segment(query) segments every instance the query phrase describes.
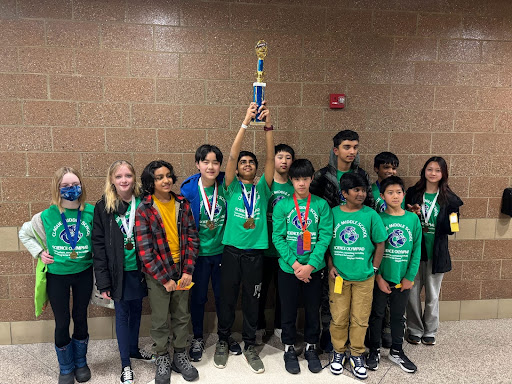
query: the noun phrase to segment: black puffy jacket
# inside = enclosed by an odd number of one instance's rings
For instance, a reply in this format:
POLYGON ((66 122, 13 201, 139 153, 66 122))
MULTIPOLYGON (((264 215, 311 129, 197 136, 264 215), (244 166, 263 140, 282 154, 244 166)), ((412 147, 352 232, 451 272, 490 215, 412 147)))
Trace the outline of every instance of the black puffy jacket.
MULTIPOLYGON (((116 221, 113 213, 107 213, 105 209, 105 201, 103 196, 96 204, 94 211, 93 227, 92 234, 93 256, 93 263, 97 289, 101 292, 105 292, 110 291, 111 298, 114 300, 122 300, 122 293, 124 269, 124 236, 116 221)), ((138 270, 140 273, 141 267, 139 258, 136 257, 138 270)), ((141 282, 145 285, 144 277, 141 272, 141 282)))
MULTIPOLYGON (((448 235, 453 234, 449 220, 449 215, 452 213, 459 215, 459 207, 463 205, 462 200, 454 193, 450 192, 446 203, 439 202, 440 210, 437 219, 434 238, 434 244, 432 268, 432 274, 450 272, 452 268, 448 244, 448 235)), ((421 206, 423 202, 423 192, 418 191, 414 186, 407 190, 404 203, 412 205, 417 204, 421 206)), ((421 260, 426 261, 427 256, 424 236, 422 242, 421 260)))

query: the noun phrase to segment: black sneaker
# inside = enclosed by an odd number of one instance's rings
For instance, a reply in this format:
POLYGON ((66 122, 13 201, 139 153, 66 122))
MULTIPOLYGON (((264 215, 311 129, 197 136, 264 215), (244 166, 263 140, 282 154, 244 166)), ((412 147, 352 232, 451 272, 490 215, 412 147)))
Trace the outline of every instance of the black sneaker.
POLYGON ((422 336, 421 341, 424 345, 435 345, 436 343, 435 337, 423 337, 422 336))
POLYGON ((173 356, 172 366, 171 366, 174 371, 182 374, 183 378, 187 381, 192 381, 198 378, 199 376, 197 369, 191 365, 187 355, 185 352, 175 352, 173 356))
POLYGON ((134 382, 134 375, 133 371, 130 366, 127 366, 123 368, 120 379, 120 384, 133 384, 134 382))
POLYGON ((305 358, 308 362, 308 369, 313 373, 317 373, 321 371, 322 369, 322 365, 318 356, 318 354, 316 350, 316 345, 312 344, 305 350, 304 354, 305 358))
POLYGON ((370 351, 366 360, 366 367, 371 370, 375 371, 378 370, 378 366, 380 359, 380 350, 378 349, 370 349, 370 351))
POLYGON ((284 352, 284 356, 285 366, 286 371, 292 374, 296 374, 300 373, 300 367, 298 361, 298 360, 294 346, 289 346, 288 350, 284 352))
POLYGON ((143 349, 139 349, 136 354, 130 354, 130 358, 131 358, 147 362, 154 362, 156 359, 156 355, 143 349))
POLYGON ((238 342, 237 342, 231 337, 229 337, 228 341, 229 349, 229 353, 233 355, 240 355, 242 354, 242 350, 238 342))
POLYGON ((155 363, 156 365, 155 384, 170 384, 170 378, 171 372, 170 367, 171 365, 169 355, 167 352, 165 355, 158 356, 155 363))
POLYGON ((417 368, 414 363, 411 362, 402 350, 398 351, 393 349, 391 349, 389 354, 388 356, 391 361, 399 365, 404 372, 412 373, 416 372, 417 368))
POLYGON ((204 342, 202 338, 193 338, 191 341, 191 346, 189 350, 189 355, 191 360, 195 362, 201 361, 203 352, 205 347, 205 346, 204 342))
POLYGON ((366 379, 367 377, 367 371, 365 365, 365 357, 361 355, 362 356, 350 356, 349 360, 353 375, 357 378, 362 379, 366 379))
POLYGON ((418 345, 421 341, 421 339, 420 337, 409 334, 407 334, 406 339, 407 342, 414 345, 418 345))

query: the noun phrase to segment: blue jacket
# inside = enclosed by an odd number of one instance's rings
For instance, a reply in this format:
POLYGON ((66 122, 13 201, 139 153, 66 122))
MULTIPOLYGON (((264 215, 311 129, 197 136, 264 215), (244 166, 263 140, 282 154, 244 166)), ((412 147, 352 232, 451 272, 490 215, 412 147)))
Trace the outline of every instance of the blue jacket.
MULTIPOLYGON (((200 207, 201 197, 198 190, 198 184, 200 177, 200 172, 187 178, 181 185, 180 189, 182 194, 190 203, 194 219, 196 224, 196 228, 199 228, 200 211, 200 207)), ((225 173, 221 171, 216 179, 220 189, 224 179, 225 173)))

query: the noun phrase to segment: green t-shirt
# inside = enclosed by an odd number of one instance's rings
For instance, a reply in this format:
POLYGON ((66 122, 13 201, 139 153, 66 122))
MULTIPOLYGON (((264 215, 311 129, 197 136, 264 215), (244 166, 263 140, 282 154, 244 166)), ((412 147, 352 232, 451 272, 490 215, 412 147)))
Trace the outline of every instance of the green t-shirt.
MULTIPOLYGON (((215 227, 212 231, 207 225, 207 223, 210 219, 204 207, 204 202, 201 196, 201 192, 198 185, 198 191, 200 199, 200 205, 199 232, 200 243, 199 252, 199 256, 209 256, 221 254, 224 247, 222 243, 224 232, 226 217, 226 199, 224 195, 224 189, 221 184, 218 188, 217 204, 214 211, 214 221, 215 227)), ((210 204, 213 204, 214 186, 205 188, 205 191, 210 204)))
MULTIPOLYGON (((353 172, 352 168, 347 171, 342 171, 338 170, 336 171, 338 183, 340 183, 340 180, 341 178, 344 174, 353 172)), ((340 205, 344 205, 346 204, 346 200, 344 196, 342 194, 340 189, 339 193, 340 199, 340 205)))
MULTIPOLYGON (((377 183, 373 183, 371 187, 372 189, 372 193, 374 197, 375 203, 375 210, 379 213, 384 212, 386 209, 386 205, 385 200, 381 198, 380 193, 379 187, 378 187, 377 183)), ((401 204, 401 208, 405 210, 405 197, 401 204)))
MULTIPOLYGON (((77 245, 74 250, 77 254, 77 258, 73 259, 69 256, 73 250, 63 225, 59 209, 56 205, 52 205, 47 209, 42 212, 41 217, 46 235, 49 254, 54 257, 54 263, 48 264, 48 272, 60 275, 73 274, 81 272, 92 266, 92 245, 91 238, 93 219, 94 205, 86 204, 83 212, 82 210, 78 239, 77 245)), ((66 222, 69 228, 71 236, 74 236, 77 220, 78 209, 65 209, 66 222)))
MULTIPOLYGON (((114 216, 116 221, 119 226, 124 238, 124 246, 125 244, 124 252, 125 256, 124 261, 124 271, 133 271, 138 269, 137 266, 135 245, 134 234, 134 230, 132 233, 130 238, 128 238, 119 215, 115 213, 114 216), (130 250, 126 249, 126 245, 129 241, 134 247, 130 250)), ((140 197, 135 197, 135 207, 131 208, 131 201, 129 204, 125 216, 127 225, 129 225, 129 212, 133 209, 137 209, 137 208, 141 201, 140 197)))
POLYGON ((404 215, 398 216, 389 215, 385 212, 380 213, 381 218, 387 232, 388 237, 385 243, 385 249, 382 261, 379 268, 379 272, 386 281, 396 284, 400 283, 404 276, 408 281, 413 281, 417 273, 421 257, 421 244, 422 234, 421 225, 418 216, 411 212, 405 211, 404 215))
POLYGON ((387 238, 387 233, 380 217, 373 209, 366 206, 355 212, 343 212, 338 205, 337 207, 332 208, 334 225, 333 236, 330 246, 330 252, 332 256, 334 266, 341 277, 349 281, 363 281, 368 279, 374 274, 372 262, 376 243, 384 242, 387 238))
MULTIPOLYGON (((308 217, 308 224, 307 228, 311 235, 311 251, 304 251, 303 255, 297 255, 297 242, 298 238, 302 233, 301 223, 298 217, 293 197, 289 197, 281 201, 275 208, 273 214, 273 221, 274 231, 272 237, 277 250, 280 256, 279 261, 280 266, 283 271, 289 273, 294 273, 292 266, 297 260, 300 264, 306 265, 309 264, 315 268, 313 273, 325 267, 325 253, 327 250, 331 239, 333 223, 331 210, 327 202, 323 199, 315 195, 311 195, 310 207, 308 217)), ((303 220, 305 216, 305 212, 307 204, 307 198, 298 200, 299 209, 303 220)))
MULTIPOLYGON (((427 255, 428 260, 431 260, 433 257, 434 241, 435 235, 435 229, 437 222, 437 217, 439 213, 440 207, 439 203, 436 200, 436 203, 432 213, 429 219, 428 226, 428 232, 422 234, 424 236, 427 255)), ((436 195, 435 193, 425 193, 425 209, 427 214, 436 195)), ((422 213, 421 218, 421 224, 423 225, 425 224, 425 220, 422 213)))
MULTIPOLYGON (((268 239, 266 214, 271 191, 263 176, 257 184, 255 190, 256 195, 254 207, 254 211, 255 229, 247 229, 243 226, 246 221, 246 211, 242 195, 243 193, 239 181, 235 178, 226 190, 225 182, 223 186, 227 203, 227 214, 226 225, 222 244, 229 245, 241 249, 268 249, 268 239)), ((243 184, 248 194, 251 192, 252 184, 243 184)))
MULTIPOLYGON (((292 196, 294 192, 293 185, 289 179, 285 184, 275 182, 274 180, 271 187, 271 193, 268 205, 267 212, 267 219, 269 243, 269 248, 265 250, 264 255, 270 257, 280 257, 272 241, 272 218, 273 210, 277 203, 288 197, 292 196)), ((263 174, 262 178, 265 176, 263 174)))

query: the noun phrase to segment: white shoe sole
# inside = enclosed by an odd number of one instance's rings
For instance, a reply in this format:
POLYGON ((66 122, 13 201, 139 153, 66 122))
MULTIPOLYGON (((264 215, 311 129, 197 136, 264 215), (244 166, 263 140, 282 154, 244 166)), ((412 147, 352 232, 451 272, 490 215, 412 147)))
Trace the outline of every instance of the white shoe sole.
POLYGON ((414 373, 417 371, 409 369, 408 369, 401 364, 399 358, 396 358, 391 355, 388 355, 389 360, 398 365, 399 365, 402 370, 408 373, 414 373))
POLYGON ((342 366, 341 370, 332 370, 334 369, 330 368, 331 373, 335 375, 340 375, 342 374, 344 369, 343 368, 342 366))

